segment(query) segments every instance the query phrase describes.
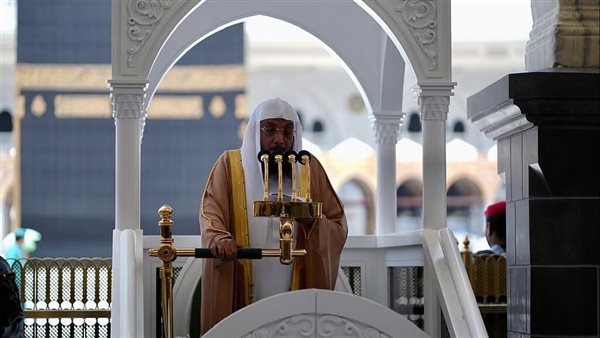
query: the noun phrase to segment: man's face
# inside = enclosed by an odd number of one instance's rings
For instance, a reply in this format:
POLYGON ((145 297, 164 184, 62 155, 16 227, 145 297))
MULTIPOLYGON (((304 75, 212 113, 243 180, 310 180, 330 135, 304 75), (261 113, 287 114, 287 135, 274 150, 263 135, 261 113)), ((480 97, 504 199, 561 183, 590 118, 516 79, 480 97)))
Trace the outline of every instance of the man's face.
POLYGON ((493 231, 489 222, 490 221, 486 221, 485 235, 487 243, 491 247, 495 244, 496 244, 492 237, 493 233, 491 232, 493 231))
POLYGON ((294 125, 293 121, 278 118, 266 119, 260 122, 260 141, 262 150, 267 150, 271 152, 278 151, 286 152, 291 150, 293 146, 295 134, 294 125))

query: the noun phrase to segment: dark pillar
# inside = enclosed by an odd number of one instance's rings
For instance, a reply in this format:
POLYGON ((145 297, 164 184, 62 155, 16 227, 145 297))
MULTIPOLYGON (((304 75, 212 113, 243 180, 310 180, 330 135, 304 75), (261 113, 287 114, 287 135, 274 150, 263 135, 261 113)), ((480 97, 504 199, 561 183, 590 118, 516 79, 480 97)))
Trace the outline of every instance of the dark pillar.
POLYGON ((505 178, 507 197, 508 337, 600 337, 600 291, 600 182, 599 177, 600 117, 599 106, 600 79, 598 70, 549 69, 540 71, 508 75, 467 99, 468 118, 485 133, 498 142, 498 173, 505 178))

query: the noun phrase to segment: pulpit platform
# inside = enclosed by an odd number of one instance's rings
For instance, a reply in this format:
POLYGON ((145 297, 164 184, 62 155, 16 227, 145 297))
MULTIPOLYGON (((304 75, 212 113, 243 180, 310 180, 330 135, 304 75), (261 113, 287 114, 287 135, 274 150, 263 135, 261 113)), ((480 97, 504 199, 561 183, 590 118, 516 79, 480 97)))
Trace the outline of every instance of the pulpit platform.
POLYGON ((225 337, 234 338, 281 337, 292 338, 321 337, 326 338, 341 337, 416 338, 429 336, 415 325, 404 317, 382 305, 365 298, 342 292, 314 289, 308 289, 291 292, 287 292, 264 299, 250 305, 234 313, 219 323, 201 338, 221 338, 225 337))

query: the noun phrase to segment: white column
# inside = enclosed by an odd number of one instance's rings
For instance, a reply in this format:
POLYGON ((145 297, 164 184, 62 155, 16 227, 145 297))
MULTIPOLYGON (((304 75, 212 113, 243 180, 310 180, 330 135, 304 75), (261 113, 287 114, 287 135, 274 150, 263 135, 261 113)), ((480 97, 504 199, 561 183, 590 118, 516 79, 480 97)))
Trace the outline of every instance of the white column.
MULTIPOLYGON (((421 92, 419 97, 423 134, 423 225, 425 229, 433 229, 438 230, 446 227, 447 206, 446 191, 446 125, 449 103, 449 98, 452 94, 454 84, 442 85, 432 85, 420 84, 421 92)), ((441 324, 440 307, 437 295, 434 277, 433 267, 425 265, 424 271, 425 331, 432 337, 441 337, 441 324)))
POLYGON ((115 135, 115 228, 113 232, 113 273, 112 282, 111 337, 143 337, 143 235, 140 226, 140 183, 141 161, 141 140, 146 113, 143 102, 148 82, 117 80, 110 80, 111 99, 116 130, 115 135))
POLYGON ((377 184, 376 207, 376 234, 381 235, 395 232, 396 226, 396 145, 399 138, 400 128, 404 114, 401 112, 375 112, 371 118, 377 145, 377 184))

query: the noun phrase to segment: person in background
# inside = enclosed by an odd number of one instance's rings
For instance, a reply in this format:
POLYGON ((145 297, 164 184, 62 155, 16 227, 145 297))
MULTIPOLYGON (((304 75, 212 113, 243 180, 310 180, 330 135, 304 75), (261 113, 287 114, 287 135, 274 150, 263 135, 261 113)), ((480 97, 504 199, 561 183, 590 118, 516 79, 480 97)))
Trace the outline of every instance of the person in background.
POLYGON ((28 254, 24 249, 24 242, 25 230, 22 228, 18 228, 15 232, 15 240, 14 244, 9 247, 6 252, 6 259, 12 259, 19 260, 24 258, 28 258, 28 254))
POLYGON ((476 255, 488 255, 493 254, 498 255, 505 254, 506 250, 506 201, 501 201, 492 204, 487 207, 485 211, 486 223, 486 227, 485 232, 487 241, 490 247, 491 248, 488 250, 477 251, 476 255))
POLYGON ((19 293, 15 279, 15 274, 12 272, 8 263, 4 258, 0 257, 0 338, 19 338, 24 337, 23 316, 19 293))
MULTIPOLYGON (((253 217, 253 201, 263 200, 263 170, 257 158, 258 152, 265 151, 270 153, 302 150, 302 127, 297 113, 291 105, 278 98, 265 101, 257 106, 248 123, 240 150, 226 151, 216 162, 208 178, 201 204, 200 219, 202 246, 209 248, 216 259, 206 259, 202 279, 201 312, 201 333, 206 332, 225 317, 249 304, 273 295, 292 290, 315 288, 333 290, 339 269, 340 256, 347 236, 347 226, 342 203, 332 187, 325 171, 318 160, 313 157, 310 163, 310 193, 313 201, 322 203, 322 219, 296 219, 294 239, 297 248, 306 249, 307 255, 295 258, 292 265, 282 265, 276 257, 257 260, 235 260, 238 247, 275 248, 279 247, 279 218, 253 217)), ((283 194, 291 194, 291 164, 285 160, 283 170, 283 194)), ((277 169, 269 169, 271 195, 277 191, 277 169)))

